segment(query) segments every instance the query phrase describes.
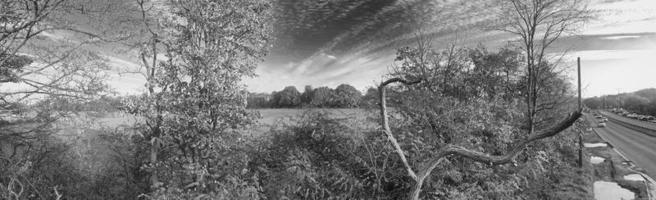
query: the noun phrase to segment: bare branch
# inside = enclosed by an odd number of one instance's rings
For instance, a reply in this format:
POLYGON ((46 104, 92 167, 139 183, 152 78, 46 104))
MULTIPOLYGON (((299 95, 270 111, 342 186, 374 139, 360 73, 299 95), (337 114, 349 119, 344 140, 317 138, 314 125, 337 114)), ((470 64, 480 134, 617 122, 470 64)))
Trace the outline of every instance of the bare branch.
POLYGON ((398 142, 393 135, 391 130, 389 126, 389 121, 387 112, 386 99, 386 86, 390 84, 399 82, 405 85, 411 85, 416 84, 421 82, 421 80, 411 81, 406 80, 401 78, 393 78, 388 80, 381 83, 378 89, 379 91, 380 105, 383 131, 387 136, 388 140, 391 142, 394 147, 396 152, 399 156, 403 163, 407 171, 409 176, 415 180, 417 180, 416 174, 408 162, 406 157, 403 151, 398 142))
POLYGON ((59 193, 58 189, 57 187, 59 186, 55 186, 53 189, 56 196, 56 200, 60 200, 63 195, 59 193))

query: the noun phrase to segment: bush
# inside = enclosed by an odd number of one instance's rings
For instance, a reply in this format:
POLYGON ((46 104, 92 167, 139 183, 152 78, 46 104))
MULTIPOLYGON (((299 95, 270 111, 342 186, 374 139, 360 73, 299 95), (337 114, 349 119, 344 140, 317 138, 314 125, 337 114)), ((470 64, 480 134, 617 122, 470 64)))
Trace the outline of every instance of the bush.
POLYGON ((402 167, 398 165, 398 160, 380 133, 375 131, 362 133, 358 133, 354 127, 348 127, 339 119, 330 118, 327 113, 317 112, 307 112, 292 122, 273 129, 271 138, 262 140, 262 148, 252 152, 254 158, 250 164, 251 168, 258 173, 263 192, 270 199, 393 199, 404 198, 410 186, 402 167))

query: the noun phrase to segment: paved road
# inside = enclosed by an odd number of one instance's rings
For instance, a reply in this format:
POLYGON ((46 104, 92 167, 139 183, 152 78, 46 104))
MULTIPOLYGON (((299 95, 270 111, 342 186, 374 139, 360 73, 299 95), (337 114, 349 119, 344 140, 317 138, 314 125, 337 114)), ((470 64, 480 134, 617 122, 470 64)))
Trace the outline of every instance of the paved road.
MULTIPOLYGON (((607 126, 602 128, 594 128, 601 137, 621 152, 625 157, 634 162, 637 166, 646 170, 646 174, 653 178, 656 178, 656 137, 645 134, 635 129, 628 128, 624 126, 614 122, 612 120, 607 122, 607 126)), ((587 116, 589 119, 594 120, 591 116, 587 116)))

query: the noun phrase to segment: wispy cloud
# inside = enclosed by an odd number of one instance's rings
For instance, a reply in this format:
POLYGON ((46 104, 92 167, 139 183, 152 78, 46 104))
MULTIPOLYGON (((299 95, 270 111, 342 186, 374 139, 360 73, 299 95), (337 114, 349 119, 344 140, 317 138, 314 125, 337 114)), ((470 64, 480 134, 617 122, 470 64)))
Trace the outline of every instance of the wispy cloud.
MULTIPOLYGON (((309 0, 280 0, 277 8, 280 15, 275 25, 278 42, 274 47, 269 57, 256 70, 258 77, 244 81, 251 91, 264 92, 279 90, 288 85, 300 87, 307 85, 333 87, 342 83, 349 83, 360 89, 366 88, 386 74, 393 63, 396 49, 403 46, 413 46, 418 36, 433 39, 435 48, 444 47, 452 42, 460 46, 472 46, 482 43, 492 48, 502 45, 510 39, 508 35, 490 31, 486 27, 497 13, 493 0, 362 0, 358 1, 342 0, 315 1, 309 0), (419 26, 422 34, 417 34, 419 26)), ((600 17, 581 29, 581 36, 563 38, 552 51, 569 51, 575 56, 581 56, 586 62, 586 67, 596 72, 589 72, 590 76, 602 76, 606 72, 614 72, 614 65, 630 66, 634 69, 650 71, 642 63, 654 63, 645 59, 655 54, 649 55, 656 46, 656 0, 592 0, 590 6, 600 17)), ((113 76, 110 83, 121 91, 140 91, 145 81, 138 75, 126 73, 122 76, 113 76)), ((139 63, 115 54, 107 53, 111 65, 120 68, 138 68, 139 63)), ((607 90, 606 86, 594 77, 588 77, 591 93, 596 94, 607 90)), ((45 37, 55 40, 60 36, 53 33, 45 33, 45 37)), ((641 76, 633 80, 642 80, 641 76)))
MULTIPOLYGON (((396 48, 414 43, 418 26, 423 28, 422 37, 451 37, 450 33, 457 31, 461 33, 460 38, 472 38, 473 33, 471 29, 487 20, 493 11, 489 9, 490 1, 466 1, 452 0, 440 1, 418 0, 367 0, 354 2, 337 0, 320 2, 306 1, 282 1, 282 12, 291 16, 283 15, 279 23, 284 30, 283 45, 275 49, 272 58, 278 62, 269 62, 260 66, 259 72, 267 72, 256 79, 265 82, 271 82, 267 77, 272 71, 285 72, 285 77, 297 77, 289 85, 307 84, 318 85, 330 84, 331 80, 345 83, 355 82, 354 78, 367 78, 367 84, 386 72, 393 59, 396 48), (348 75, 358 72, 358 77, 348 75), (370 65, 375 58, 376 65, 370 65), (312 82, 302 81, 310 78, 312 82), (368 71, 362 71, 364 65, 368 71)), ((268 91, 260 84, 249 84, 249 89, 257 91, 268 91)))
MULTIPOLYGON (((290 27, 298 27, 287 31, 308 37, 291 37, 291 42, 286 48, 274 50, 274 54, 285 54, 289 48, 303 52, 286 57, 286 62, 260 66, 268 72, 251 81, 249 88, 256 91, 278 90, 287 85, 332 85, 340 83, 350 83, 359 88, 365 88, 386 73, 393 62, 395 49, 402 46, 413 45, 417 36, 417 24, 421 24, 423 37, 433 38, 436 48, 444 47, 451 42, 461 46, 472 46, 481 43, 493 47, 501 45, 510 39, 507 35, 491 31, 486 26, 496 13, 494 1, 479 1, 447 0, 443 1, 411 0, 397 1, 387 0, 350 2, 335 0, 314 4, 310 1, 304 1, 293 4, 298 8, 305 6, 306 10, 298 9, 292 12, 297 18, 288 23, 300 23, 290 27), (281 79, 270 78, 273 74, 281 79), (262 82, 270 84, 256 84, 262 82)), ((624 0, 610 1, 592 0, 590 6, 598 15, 598 19, 591 22, 581 30, 582 36, 568 37, 556 45, 552 51, 567 51, 598 64, 603 60, 624 60, 626 64, 636 64, 643 61, 630 61, 642 58, 649 53, 649 49, 655 48, 656 33, 656 0, 624 0)))

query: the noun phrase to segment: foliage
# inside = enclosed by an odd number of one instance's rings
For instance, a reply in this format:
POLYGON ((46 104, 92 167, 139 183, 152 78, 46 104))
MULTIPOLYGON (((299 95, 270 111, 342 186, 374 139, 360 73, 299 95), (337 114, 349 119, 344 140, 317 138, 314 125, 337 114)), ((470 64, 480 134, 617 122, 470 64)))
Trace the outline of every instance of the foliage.
POLYGON ((408 180, 403 176, 404 172, 398 162, 391 149, 387 147, 387 142, 378 132, 367 130, 361 133, 357 127, 346 126, 346 119, 330 118, 327 113, 310 111, 299 116, 287 124, 276 127, 272 129, 270 138, 264 138, 252 151, 253 158, 249 164, 254 172, 258 175, 263 194, 270 199, 401 199, 410 186, 408 180))
MULTIPOLYGON (((98 118, 81 115, 74 115, 66 117, 58 117, 58 122, 49 127, 40 130, 57 131, 59 134, 39 134, 28 140, 3 140, 17 145, 16 152, 2 151, 13 155, 1 163, 0 177, 9 183, 13 183, 15 191, 24 190, 20 197, 13 197, 7 196, 8 191, 0 191, 0 196, 4 199, 56 199, 59 194, 68 199, 132 199, 145 192, 148 187, 147 183, 140 182, 140 176, 144 176, 139 164, 142 160, 136 154, 139 142, 133 141, 136 137, 124 128, 110 129, 98 128, 97 124, 92 122, 98 118)), ((10 146, 3 142, 3 148, 10 146)))
POLYGON ((361 98, 359 107, 364 108, 372 108, 370 109, 378 108, 377 106, 379 102, 379 96, 378 91, 377 89, 373 87, 369 87, 366 91, 366 92, 361 98))
POLYGON ((359 107, 363 97, 360 91, 348 84, 342 84, 334 89, 327 87, 321 87, 314 89, 310 86, 306 86, 303 93, 301 93, 293 86, 287 86, 281 91, 275 91, 270 94, 262 93, 251 93, 248 100, 249 108, 299 108, 303 107, 308 108, 316 107, 321 108, 354 108, 359 107))
POLYGON ((304 105, 309 105, 311 102, 313 95, 314 90, 311 85, 306 85, 302 94, 301 95, 301 103, 304 105))
POLYGON ((634 110, 640 113, 644 113, 647 111, 643 108, 645 108, 649 106, 650 100, 644 97, 636 95, 627 95, 623 101, 625 107, 629 110, 634 110))
POLYGON ((318 87, 320 88, 316 88, 313 92, 312 99, 310 103, 312 106, 322 108, 329 108, 334 106, 335 104, 335 92, 333 89, 326 87, 318 87))
POLYGON ((64 195, 71 199, 81 199, 85 196, 87 177, 78 169, 70 150, 70 142, 54 135, 62 131, 59 122, 86 108, 81 107, 85 102, 97 100, 98 96, 106 93, 108 89, 105 83, 107 66, 104 58, 91 46, 110 39, 119 39, 108 29, 81 30, 81 23, 100 24, 115 22, 116 15, 111 14, 108 10, 120 10, 118 4, 107 4, 106 10, 96 9, 95 5, 88 5, 89 12, 82 12, 76 9, 89 2, 73 0, 7 0, 0 2, 0 77, 0 108, 2 113, 0 121, 0 139, 2 143, 0 151, 1 168, 0 183, 6 190, 0 191, 1 199, 57 199, 64 195), (103 18, 95 18, 96 13, 103 18))
MULTIPOLYGON (((102 159, 92 157, 87 160, 81 160, 85 162, 102 161, 97 164, 101 170, 96 174, 91 185, 96 193, 98 199, 133 199, 147 192, 149 188, 148 183, 144 181, 148 174, 140 168, 146 161, 144 152, 146 152, 147 142, 137 135, 133 127, 128 125, 114 128, 108 127, 104 127, 87 134, 95 134, 88 139, 92 139, 93 143, 86 142, 85 150, 95 151, 101 153, 102 159)), ((79 155, 86 155, 86 153, 81 151, 79 155)))
POLYGON ((287 86, 289 87, 285 87, 282 91, 276 92, 272 95, 271 101, 272 101, 271 105, 275 107, 281 108, 285 108, 298 107, 301 105, 301 93, 293 86, 287 86))
POLYGON ((356 89, 352 86, 347 84, 341 84, 334 90, 335 94, 335 103, 337 107, 344 108, 351 108, 358 107, 362 96, 361 92, 356 89))
MULTIPOLYGON (((550 96, 544 89, 551 87, 543 82, 559 79, 553 77, 556 71, 557 64, 549 63, 552 59, 547 56, 547 50, 561 37, 574 32, 586 22, 593 17, 584 0, 543 0, 533 1, 511 0, 502 0, 498 2, 501 6, 498 22, 498 29, 513 35, 519 38, 518 42, 523 54, 526 59, 524 63, 526 67, 525 82, 523 89, 526 105, 526 125, 529 129, 529 133, 533 133, 539 127, 545 110, 543 105, 550 96)), ((552 102, 547 102, 547 104, 555 104, 552 102)))
POLYGON ((645 89, 633 92, 613 95, 606 95, 599 97, 593 97, 584 99, 584 104, 589 107, 593 109, 614 108, 621 108, 640 114, 656 116, 656 89, 652 88, 648 89, 645 89))
MULTIPOLYGON (((452 48, 439 52, 423 48, 420 44, 419 48, 405 48, 398 50, 397 59, 400 63, 392 76, 401 77, 406 80, 422 80, 417 84, 409 85, 407 89, 401 88, 392 88, 404 98, 398 98, 394 108, 403 117, 391 126, 403 150, 408 152, 407 158, 412 167, 432 158, 435 151, 447 145, 456 145, 469 149, 491 155, 502 155, 509 151, 514 142, 523 138, 526 132, 531 133, 533 128, 525 124, 523 111, 526 95, 519 92, 525 89, 527 79, 519 67, 524 63, 519 50, 509 46, 501 49, 497 52, 489 52, 482 47, 472 49, 452 48)), ((534 172, 563 158, 547 161, 537 155, 548 153, 552 143, 538 148, 532 148, 518 156, 516 162, 517 166, 493 166, 493 171, 486 165, 459 157, 446 158, 445 163, 434 169, 445 173, 433 174, 426 182, 424 198, 451 199, 516 199, 541 197, 545 195, 529 192, 518 192, 534 186, 517 180, 535 179, 529 182, 551 180, 555 177, 527 177, 527 175, 543 174, 546 170, 534 172), (527 174, 521 173, 524 168, 532 171, 527 174)), ((542 73, 535 82, 540 89, 538 94, 551 97, 538 99, 536 106, 541 115, 535 115, 536 126, 542 128, 555 123, 560 111, 568 108, 570 88, 566 81, 554 71, 548 71, 547 62, 540 66, 542 73)))
MULTIPOLYGON (((9 140, 3 140, 3 142, 9 142, 15 144, 17 152, 12 152, 13 156, 9 157, 3 157, 0 163, 0 182, 1 180, 0 198, 5 199, 25 199, 29 198, 42 199, 54 199, 55 195, 53 191, 53 187, 58 186, 59 191, 70 196, 82 197, 84 194, 79 191, 81 184, 77 183, 84 181, 83 177, 75 167, 66 153, 68 146, 62 141, 56 138, 44 135, 41 135, 38 140, 32 140, 28 143, 9 140)), ((2 148, 9 147, 5 143, 2 148)), ((3 149, 3 153, 7 154, 8 152, 3 149)))
POLYGON ((247 99, 247 107, 250 108, 269 108, 273 107, 271 105, 272 101, 270 100, 272 96, 270 94, 264 93, 249 93, 247 99))
MULTIPOLYGON (((161 30, 162 36, 155 34, 157 44, 162 43, 167 59, 160 62, 142 63, 148 67, 149 94, 144 96, 137 102, 132 102, 129 109, 136 115, 144 117, 144 123, 140 126, 144 141, 150 141, 150 148, 148 153, 149 163, 143 166, 150 174, 152 191, 148 196, 154 199, 168 198, 175 199, 199 198, 204 199, 233 199, 257 189, 257 185, 252 185, 241 172, 248 161, 238 149, 241 138, 238 131, 253 122, 253 115, 246 110, 244 87, 240 83, 244 76, 253 76, 254 67, 267 52, 268 32, 266 24, 270 2, 257 0, 223 2, 214 0, 192 1, 178 1, 174 0, 166 3, 172 13, 166 20, 161 30)), ((142 58, 150 54, 157 61, 156 48, 143 52, 142 58)), ((247 199, 258 199, 249 195, 247 199)))

